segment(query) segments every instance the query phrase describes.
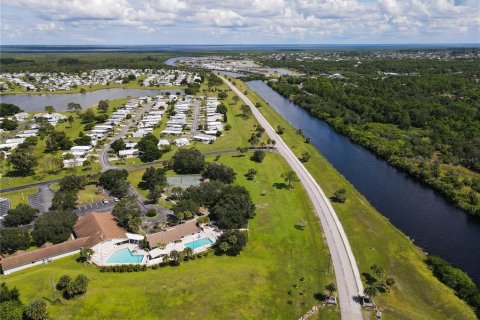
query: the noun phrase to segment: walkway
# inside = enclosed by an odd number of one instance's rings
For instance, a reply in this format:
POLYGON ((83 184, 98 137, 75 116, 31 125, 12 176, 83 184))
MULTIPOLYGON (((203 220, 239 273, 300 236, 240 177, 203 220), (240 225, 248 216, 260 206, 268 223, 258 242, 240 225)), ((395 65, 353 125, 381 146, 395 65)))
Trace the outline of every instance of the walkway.
POLYGON ((346 235, 340 222, 331 204, 321 188, 315 180, 304 166, 281 138, 249 99, 238 89, 232 84, 220 75, 219 76, 251 109, 258 122, 264 127, 268 136, 276 141, 276 147, 291 167, 296 173, 308 194, 314 206, 316 213, 320 220, 327 242, 331 256, 336 278, 342 319, 349 320, 359 320, 363 319, 361 306, 358 302, 358 296, 363 293, 363 286, 357 264, 346 235))

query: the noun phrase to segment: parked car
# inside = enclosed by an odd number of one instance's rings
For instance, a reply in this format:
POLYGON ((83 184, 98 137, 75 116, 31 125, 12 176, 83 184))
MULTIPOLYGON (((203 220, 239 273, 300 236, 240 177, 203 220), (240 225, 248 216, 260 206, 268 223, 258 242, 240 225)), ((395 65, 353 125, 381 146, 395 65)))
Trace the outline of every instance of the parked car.
POLYGON ((116 197, 114 197, 112 198, 114 202, 119 202, 119 199, 116 197))
POLYGON ((104 204, 108 204, 109 203, 108 198, 107 200, 106 198, 102 200, 103 205, 104 204))

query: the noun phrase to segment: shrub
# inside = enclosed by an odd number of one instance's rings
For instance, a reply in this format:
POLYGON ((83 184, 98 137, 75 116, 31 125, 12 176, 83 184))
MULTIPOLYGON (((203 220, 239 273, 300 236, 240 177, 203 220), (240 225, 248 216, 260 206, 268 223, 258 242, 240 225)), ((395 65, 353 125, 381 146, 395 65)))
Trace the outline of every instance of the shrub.
POLYGON ((157 211, 156 210, 152 208, 153 209, 149 209, 146 214, 148 218, 149 217, 155 217, 157 215, 157 211))
POLYGON ((340 203, 345 203, 347 199, 346 198, 346 190, 342 188, 336 191, 331 199, 332 199, 332 201, 340 203))
POLYGON ((100 272, 114 272, 118 273, 129 272, 135 272, 146 271, 147 269, 148 268, 144 265, 116 265, 112 266, 101 266, 100 268, 100 272))
POLYGON ((256 151, 255 151, 251 159, 252 160, 258 163, 262 163, 266 155, 267 154, 263 151, 258 150, 256 151))
POLYGON ((57 290, 61 290, 59 291, 66 289, 67 287, 71 282, 71 277, 67 275, 62 275, 64 276, 61 276, 56 286, 57 290))

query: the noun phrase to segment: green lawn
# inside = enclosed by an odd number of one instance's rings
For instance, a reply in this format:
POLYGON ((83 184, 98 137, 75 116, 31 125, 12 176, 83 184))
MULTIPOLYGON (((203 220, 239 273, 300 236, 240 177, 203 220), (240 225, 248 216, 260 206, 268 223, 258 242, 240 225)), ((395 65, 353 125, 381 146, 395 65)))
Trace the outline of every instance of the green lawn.
POLYGON ((107 193, 103 191, 99 193, 97 193, 97 187, 94 185, 86 185, 84 189, 80 190, 78 194, 77 206, 85 205, 87 204, 100 202, 103 199, 108 197, 107 193))
POLYGON ((10 199, 10 207, 13 208, 17 206, 19 204, 28 204, 28 195, 30 195, 34 194, 38 192, 38 188, 27 188, 21 190, 8 192, 4 192, 0 193, 0 198, 6 198, 10 199))
POLYGON ((370 272, 369 267, 374 264, 382 266, 386 269, 387 274, 395 279, 397 283, 391 293, 380 295, 376 300, 378 307, 391 319, 475 319, 473 312, 466 304, 455 296, 453 292, 434 277, 424 262, 425 254, 373 207, 368 202, 348 181, 333 168, 313 146, 304 143, 302 137, 297 134, 292 126, 261 99, 258 95, 248 88, 239 80, 235 80, 241 90, 248 90, 248 96, 253 103, 260 102, 264 105, 259 109, 273 127, 281 125, 287 129, 281 137, 292 149, 297 156, 307 151, 311 154, 311 160, 305 165, 329 197, 337 190, 344 187, 347 191, 347 202, 343 204, 332 203, 345 230, 359 265, 360 272, 370 272))
MULTIPOLYGON (((328 251, 323 239, 319 225, 303 188, 299 185, 293 190, 280 190, 273 187, 274 182, 282 182, 278 174, 288 169, 287 163, 278 155, 270 153, 262 164, 254 163, 247 158, 238 158, 231 155, 222 157, 220 161, 234 168, 239 173, 236 182, 248 188, 257 206, 256 216, 250 222, 249 243, 239 257, 220 257, 214 256, 184 263, 179 267, 168 267, 141 273, 100 273, 95 266, 83 266, 75 262, 73 257, 68 257, 43 266, 38 266, 1 278, 10 286, 16 286, 20 291, 22 300, 26 302, 34 298, 51 298, 50 278, 57 280, 63 274, 75 275, 83 272, 91 279, 87 295, 65 302, 61 305, 49 305, 50 317, 56 319, 182 319, 190 318, 209 319, 297 319, 317 302, 312 295, 334 279, 330 266, 328 251), (243 175, 250 168, 255 168, 258 172, 256 182, 247 181, 243 175), (294 224, 300 220, 305 220, 308 227, 303 231, 296 230, 294 224), (299 280, 305 276, 305 283, 299 280)), ((339 319, 338 310, 331 308, 320 311, 320 319, 339 319)))

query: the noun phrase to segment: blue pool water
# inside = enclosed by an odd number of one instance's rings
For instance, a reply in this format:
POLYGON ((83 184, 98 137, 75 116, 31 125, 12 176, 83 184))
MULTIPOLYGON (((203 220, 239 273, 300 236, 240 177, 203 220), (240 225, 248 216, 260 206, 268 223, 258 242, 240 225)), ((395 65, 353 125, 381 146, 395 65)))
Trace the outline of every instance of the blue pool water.
POLYGON ((128 264, 141 263, 143 259, 144 255, 133 255, 129 248, 125 248, 115 252, 108 258, 107 263, 116 264, 128 264))
POLYGON ((185 248, 186 247, 193 249, 201 248, 202 247, 213 244, 213 240, 212 242, 208 237, 205 237, 185 244, 185 248))

